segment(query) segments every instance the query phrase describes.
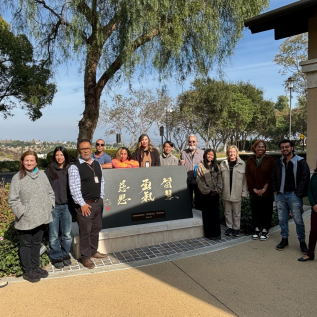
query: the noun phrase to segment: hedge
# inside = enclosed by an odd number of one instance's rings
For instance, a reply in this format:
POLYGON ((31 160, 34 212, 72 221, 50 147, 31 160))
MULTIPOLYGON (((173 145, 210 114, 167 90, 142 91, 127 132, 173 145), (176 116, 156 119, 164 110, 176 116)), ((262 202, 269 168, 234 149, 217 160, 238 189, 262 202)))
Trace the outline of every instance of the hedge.
MULTIPOLYGON (((19 170, 20 162, 21 161, 1 161, 0 164, 0 173, 9 172, 15 172, 19 170)), ((45 159, 39 158, 39 162, 38 167, 40 169, 45 169, 48 165, 48 161, 45 159)))

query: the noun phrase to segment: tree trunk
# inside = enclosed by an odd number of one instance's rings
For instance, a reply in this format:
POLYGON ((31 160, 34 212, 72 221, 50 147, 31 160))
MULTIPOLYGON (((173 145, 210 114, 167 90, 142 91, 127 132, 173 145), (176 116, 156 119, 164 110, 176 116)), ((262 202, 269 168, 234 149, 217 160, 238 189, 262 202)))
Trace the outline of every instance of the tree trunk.
POLYGON ((93 135, 96 128, 99 116, 100 100, 100 96, 98 96, 94 93, 95 94, 90 94, 85 96, 85 108, 82 119, 80 120, 78 125, 79 127, 79 132, 77 142, 78 142, 82 139, 88 139, 91 143, 92 141, 93 135))
POLYGON ((79 132, 77 142, 78 142, 82 139, 87 139, 92 142, 93 135, 96 128, 99 116, 100 105, 100 101, 101 93, 107 81, 106 81, 101 85, 98 86, 97 81, 97 70, 98 64, 101 54, 96 39, 91 38, 91 51, 87 54, 85 67, 84 82, 85 105, 85 109, 83 113, 83 118, 79 122, 79 132))

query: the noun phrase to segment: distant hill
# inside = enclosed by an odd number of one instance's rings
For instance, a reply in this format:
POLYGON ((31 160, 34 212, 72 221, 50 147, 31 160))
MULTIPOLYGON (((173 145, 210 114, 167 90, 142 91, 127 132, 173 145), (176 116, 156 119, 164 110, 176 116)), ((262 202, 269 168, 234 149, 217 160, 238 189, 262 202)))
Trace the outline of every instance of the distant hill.
POLYGON ((18 152, 3 148, 0 148, 0 161, 19 161, 22 153, 18 152))

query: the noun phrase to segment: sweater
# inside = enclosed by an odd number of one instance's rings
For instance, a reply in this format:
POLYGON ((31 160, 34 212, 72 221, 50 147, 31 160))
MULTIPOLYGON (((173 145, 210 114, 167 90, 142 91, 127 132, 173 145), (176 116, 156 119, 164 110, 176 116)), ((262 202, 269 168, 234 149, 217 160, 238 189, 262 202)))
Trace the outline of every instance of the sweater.
POLYGON ((264 156, 259 166, 257 166, 256 161, 255 155, 254 155, 248 159, 246 165, 246 169, 245 174, 247 179, 247 183, 250 196, 258 196, 254 193, 253 189, 262 189, 267 182, 269 185, 265 192, 262 195, 262 197, 269 197, 273 196, 272 181, 272 174, 274 166, 275 161, 271 156, 267 155, 264 156))
POLYGON ((197 181, 197 185, 201 193, 205 195, 209 194, 212 191, 219 193, 217 194, 221 193, 222 189, 222 181, 220 169, 217 173, 213 168, 212 170, 208 169, 205 167, 203 162, 202 162, 198 164, 196 180, 197 181))
POLYGON ((243 160, 239 158, 237 158, 236 164, 233 168, 232 177, 232 188, 230 193, 230 171, 228 161, 227 159, 222 161, 220 165, 220 169, 222 177, 223 184, 222 193, 222 199, 234 202, 239 202, 242 197, 247 197, 248 195, 247 183, 245 173, 245 164, 243 160))
POLYGON ((160 155, 160 162, 161 166, 180 165, 179 164, 179 160, 175 156, 171 154, 168 156, 165 155, 165 153, 162 153, 162 155, 160 155))
POLYGON ((31 230, 43 224, 48 224, 53 220, 52 215, 52 211, 55 207, 55 197, 54 192, 45 173, 38 170, 33 173, 28 172, 24 178, 20 179, 19 173, 14 175, 12 179, 9 192, 8 203, 12 211, 15 215, 15 228, 19 230, 31 230))
POLYGON ((59 168, 55 168, 55 172, 57 173, 58 178, 53 180, 51 177, 49 167, 45 168, 45 173, 49 180, 50 184, 51 185, 55 195, 55 204, 59 205, 66 204, 71 200, 70 198, 70 194, 68 181, 68 177, 67 173, 65 173, 59 168))
POLYGON ((117 159, 114 159, 112 160, 113 168, 139 168, 139 162, 132 160, 127 160, 123 162, 117 159))

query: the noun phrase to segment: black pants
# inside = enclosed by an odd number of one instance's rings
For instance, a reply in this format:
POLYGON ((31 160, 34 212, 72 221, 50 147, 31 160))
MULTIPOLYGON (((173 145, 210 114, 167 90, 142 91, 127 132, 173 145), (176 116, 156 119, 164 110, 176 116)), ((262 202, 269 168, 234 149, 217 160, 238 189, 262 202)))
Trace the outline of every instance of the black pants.
POLYGON ((251 210, 252 212, 252 222, 253 228, 254 230, 257 226, 259 230, 266 229, 268 232, 270 227, 271 229, 271 225, 273 210, 273 198, 269 197, 269 198, 257 196, 255 196, 250 199, 251 210))
POLYGON ((96 203, 92 202, 87 203, 91 206, 90 210, 91 214, 88 216, 83 216, 82 214, 81 207, 78 205, 76 206, 77 220, 79 228, 80 246, 81 259, 86 260, 96 253, 98 249, 99 237, 99 232, 101 231, 102 227, 103 200, 100 198, 96 203))
POLYGON ((209 195, 211 194, 205 195, 201 194, 202 217, 203 221, 203 225, 205 237, 209 238, 213 238, 221 236, 220 222, 219 209, 219 195, 217 194, 213 196, 209 195))
POLYGON ((45 227, 44 224, 40 226, 30 230, 17 230, 18 232, 20 244, 19 247, 19 253, 20 259, 22 266, 22 268, 25 273, 33 270, 40 266, 40 249, 44 231, 45 227))
POLYGON ((315 212, 312 208, 311 215, 311 229, 309 237, 309 248, 307 254, 310 258, 315 258, 315 250, 317 238, 317 212, 315 212))
POLYGON ((201 195, 202 195, 199 189, 198 190, 198 185, 196 184, 187 183, 187 187, 189 190, 190 197, 192 205, 192 207, 194 207, 199 210, 201 210, 201 195), (193 193, 195 193, 195 200, 193 200, 193 193))

